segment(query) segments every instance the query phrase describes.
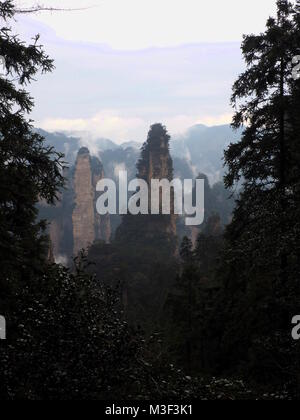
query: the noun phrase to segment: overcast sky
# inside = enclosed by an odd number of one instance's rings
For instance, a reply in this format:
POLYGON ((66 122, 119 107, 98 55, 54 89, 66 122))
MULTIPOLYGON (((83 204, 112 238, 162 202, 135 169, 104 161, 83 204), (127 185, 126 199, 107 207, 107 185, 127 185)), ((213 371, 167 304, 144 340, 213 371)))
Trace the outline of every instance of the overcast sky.
MULTIPOLYGON (((22 17, 17 25, 18 31, 29 38, 38 31, 47 51, 55 59, 56 70, 53 74, 39 78, 32 91, 36 99, 36 108, 33 114, 36 124, 50 130, 73 130, 88 131, 94 136, 107 137, 119 142, 129 140, 143 141, 149 124, 160 121, 166 124, 172 134, 183 132, 193 124, 204 123, 210 125, 230 122, 231 112, 229 101, 232 84, 243 68, 240 51, 240 44, 243 33, 256 33, 264 30, 266 19, 275 12, 275 0, 218 0, 212 1, 192 0, 42 0, 43 6, 74 7, 92 6, 89 10, 68 12, 44 13, 22 17)), ((36 2, 28 0, 21 0, 20 4, 26 7, 36 2)))

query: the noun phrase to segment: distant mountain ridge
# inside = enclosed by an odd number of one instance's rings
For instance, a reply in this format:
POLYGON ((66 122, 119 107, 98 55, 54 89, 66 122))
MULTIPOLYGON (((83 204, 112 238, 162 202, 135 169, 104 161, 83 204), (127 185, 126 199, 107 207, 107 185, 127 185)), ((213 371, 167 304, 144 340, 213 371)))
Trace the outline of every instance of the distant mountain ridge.
POLYGON ((194 170, 196 176, 199 171, 206 174, 212 184, 221 180, 224 174, 224 164, 223 159, 224 151, 229 144, 237 142, 241 136, 242 130, 234 131, 230 125, 224 125, 208 127, 204 125, 195 125, 188 130, 184 135, 176 136, 171 143, 171 153, 174 158, 183 158, 190 163, 190 165, 194 170))
MULTIPOLYGON (((228 143, 236 139, 238 133, 234 133, 230 126, 208 127, 201 125, 192 127, 184 136, 176 137, 166 143, 160 144, 160 131, 165 132, 163 127, 157 123, 161 128, 154 137, 154 143, 144 145, 134 142, 128 142, 118 145, 107 139, 92 140, 93 152, 89 152, 89 145, 84 138, 69 136, 65 133, 49 133, 39 129, 39 133, 45 137, 46 144, 54 147, 57 151, 65 154, 65 159, 69 164, 69 169, 65 171, 68 188, 62 192, 62 201, 54 208, 40 205, 40 217, 51 221, 50 232, 55 257, 59 260, 70 260, 72 253, 76 254, 81 247, 100 239, 106 242, 119 231, 119 238, 130 236, 127 231, 135 232, 136 224, 136 219, 128 218, 128 224, 122 225, 122 217, 118 214, 110 216, 109 220, 99 218, 94 213, 94 197, 97 180, 101 178, 108 178, 116 181, 118 198, 118 184, 120 171, 127 171, 129 181, 140 175, 147 174, 147 180, 165 178, 194 179, 198 177, 205 180, 205 199, 206 219, 213 214, 218 214, 222 225, 226 225, 230 220, 234 203, 229 197, 230 193, 226 191, 221 178, 224 171, 222 164, 223 151, 228 143)), ((152 235, 152 231, 157 231, 173 232, 173 236, 183 237, 188 236, 195 240, 199 232, 199 228, 187 229, 183 222, 183 218, 179 217, 176 221, 172 219, 165 225, 160 225, 147 230, 148 220, 143 221, 142 226, 147 234, 152 235)))
MULTIPOLYGON (((223 159, 224 150, 230 143, 238 141, 241 135, 241 130, 234 131, 230 125, 223 125, 210 127, 201 124, 191 127, 185 134, 175 136, 171 139, 170 146, 171 154, 174 160, 174 166, 175 172, 183 172, 193 174, 195 178, 199 172, 206 174, 211 184, 213 184, 221 180, 224 174, 223 159)), ((108 139, 100 138, 92 141, 93 147, 90 147, 90 140, 86 133, 78 133, 70 135, 68 132, 62 132, 50 133, 40 129, 37 131, 45 137, 47 144, 52 146, 59 152, 64 153, 66 157, 66 161, 73 165, 76 159, 77 153, 81 146, 88 146, 92 154, 96 154, 100 158, 109 156, 110 160, 107 164, 111 165, 114 160, 120 165, 120 156, 124 153, 120 150, 126 151, 126 159, 132 161, 136 158, 138 152, 142 145, 142 142, 128 141, 119 145, 108 139), (114 151, 116 154, 116 159, 114 159, 114 151)), ((105 167, 107 162, 103 162, 105 167)))

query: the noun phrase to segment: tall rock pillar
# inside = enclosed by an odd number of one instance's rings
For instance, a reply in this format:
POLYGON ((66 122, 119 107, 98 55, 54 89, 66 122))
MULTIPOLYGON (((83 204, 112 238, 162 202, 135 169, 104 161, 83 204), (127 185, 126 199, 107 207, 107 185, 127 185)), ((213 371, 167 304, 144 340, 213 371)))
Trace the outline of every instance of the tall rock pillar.
POLYGON ((91 159, 89 151, 87 148, 81 148, 78 153, 75 167, 74 180, 74 190, 75 198, 74 209, 72 217, 73 227, 74 255, 77 255, 81 249, 86 248, 94 242, 95 238, 95 221, 94 200, 95 194, 93 186, 92 177, 91 159))

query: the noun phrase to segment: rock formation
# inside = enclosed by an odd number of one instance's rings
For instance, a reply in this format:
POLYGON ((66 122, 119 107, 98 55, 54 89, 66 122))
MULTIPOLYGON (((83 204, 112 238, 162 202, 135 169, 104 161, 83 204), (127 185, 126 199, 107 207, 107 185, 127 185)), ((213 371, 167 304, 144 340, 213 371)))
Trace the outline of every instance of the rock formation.
MULTIPOLYGON (((142 149, 142 154, 137 166, 138 172, 138 178, 144 179, 147 183, 149 187, 149 203, 151 203, 151 193, 150 188, 152 179, 156 179, 160 180, 165 179, 172 181, 173 177, 173 162, 170 154, 169 145, 170 137, 165 128, 160 124, 156 124, 151 127, 148 136, 148 138, 142 149)), ((157 225, 156 227, 165 231, 167 233, 176 237, 176 217, 174 213, 174 195, 171 193, 171 214, 166 216, 160 215, 151 217, 151 228, 155 227, 153 224, 157 225)), ((160 193, 160 208, 162 201, 162 197, 160 193)))
POLYGON ((96 183, 105 176, 101 162, 95 157, 91 158, 88 148, 81 148, 78 153, 73 180, 74 198, 74 208, 72 216, 73 228, 73 240, 74 244, 73 253, 76 256, 81 249, 85 249, 98 239, 108 242, 110 238, 110 227, 109 216, 101 217, 97 214, 95 205, 96 199, 96 183))
MULTIPOLYGON (((145 180, 149 187, 149 206, 151 205, 151 180, 155 179, 162 180, 167 178, 170 182, 173 178, 173 162, 170 155, 169 146, 170 137, 167 132, 165 127, 160 124, 154 124, 150 129, 147 140, 144 144, 141 153, 141 157, 137 165, 137 177, 145 180)), ((176 239, 176 216, 174 213, 174 198, 171 193, 171 215, 163 215, 160 211, 160 215, 152 215, 149 208, 149 215, 140 215, 136 216, 128 215, 124 217, 122 223, 117 232, 117 239, 126 241, 131 240, 152 241, 161 242, 161 240, 175 243, 176 239)), ((160 208, 162 201, 160 196, 160 208)))
POLYGON ((98 181, 104 177, 104 171, 101 162, 95 157, 91 157, 88 148, 81 148, 78 153, 75 166, 70 169, 65 169, 64 176, 66 180, 65 187, 59 194, 59 199, 54 206, 50 206, 44 201, 39 202, 39 218, 49 220, 48 233, 51 245, 51 258, 54 258, 58 262, 62 262, 66 264, 71 261, 72 257, 77 255, 80 250, 89 246, 96 240, 101 240, 107 243, 110 241, 111 233, 109 215, 100 217, 96 211, 96 186, 98 181))
POLYGON ((92 183, 94 194, 94 199, 95 221, 95 239, 104 241, 105 243, 109 243, 111 238, 111 230, 110 215, 101 216, 97 213, 96 208, 96 202, 98 197, 98 193, 96 191, 97 182, 105 177, 103 166, 99 159, 95 157, 92 157, 91 160, 92 179, 92 183))
POLYGON ((74 182, 75 205, 72 217, 73 225, 74 255, 77 255, 81 249, 86 248, 94 242, 95 238, 95 220, 94 199, 95 193, 94 193, 92 177, 91 160, 88 148, 81 148, 78 153, 77 159, 75 165, 74 182))

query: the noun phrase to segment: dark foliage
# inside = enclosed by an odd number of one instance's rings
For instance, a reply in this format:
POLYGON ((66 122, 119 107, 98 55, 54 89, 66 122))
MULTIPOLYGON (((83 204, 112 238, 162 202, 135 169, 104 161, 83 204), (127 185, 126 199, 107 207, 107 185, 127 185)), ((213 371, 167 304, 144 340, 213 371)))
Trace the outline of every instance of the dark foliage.
MULTIPOLYGON (((49 220, 55 216, 50 207, 59 196, 63 185, 61 156, 48 146, 26 118, 34 103, 24 88, 40 72, 52 71, 53 65, 36 39, 32 45, 26 45, 13 35, 7 22, 17 13, 11 0, 0 4, 0 54, 6 59, 7 77, 0 77, 0 251, 1 281, 0 313, 6 314, 9 338, 0 348, 0 398, 7 400, 86 400, 111 399, 116 400, 163 399, 299 399, 300 374, 299 343, 291 340, 291 318, 299 312, 300 234, 300 158, 299 149, 300 127, 300 83, 291 77, 291 62, 300 45, 299 0, 296 7, 285 0, 279 0, 277 17, 268 19, 265 34, 245 36, 242 48, 247 68, 234 85, 232 102, 236 110, 233 126, 244 131, 241 140, 229 146, 225 153, 227 172, 225 182, 228 189, 241 188, 231 222, 224 233, 223 226, 229 218, 231 204, 225 209, 221 204, 226 194, 221 184, 211 188, 205 175, 207 216, 195 244, 185 236, 178 252, 174 215, 124 217, 114 242, 109 245, 99 242, 92 245, 87 254, 83 251, 71 270, 46 261, 48 241, 45 231, 45 222, 37 220, 37 203, 43 200, 45 214, 49 220)), ((138 164, 138 177, 148 181, 152 178, 173 178, 173 166, 169 151, 169 136, 164 126, 156 124, 151 127, 138 164)), ((93 174, 100 175, 103 168, 97 159, 92 159, 93 174)), ((60 212, 71 212, 70 203, 63 201, 60 212)), ((64 200, 72 200, 71 191, 64 200)))
POLYGON ((296 55, 300 44, 299 17, 291 3, 282 0, 277 2, 278 9, 277 17, 268 19, 265 34, 245 36, 242 48, 247 68, 234 84, 232 101, 237 110, 233 123, 236 128, 245 125, 241 141, 230 145, 225 154, 228 170, 225 180, 228 188, 242 182, 242 191, 237 201, 232 223, 228 226, 225 237, 225 246, 219 274, 222 284, 214 315, 211 320, 220 339, 216 361, 225 370, 235 372, 239 369, 243 374, 265 384, 290 384, 295 392, 299 378, 299 346, 291 338, 291 319, 299 310, 300 287, 299 276, 300 227, 299 222, 299 184, 300 174, 299 147, 300 83, 292 78, 291 65, 292 58, 296 55))
MULTIPOLYGON (((26 85, 32 81, 38 72, 50 72, 53 68, 53 63, 45 53, 39 43, 39 37, 35 38, 32 44, 26 45, 13 34, 8 21, 14 16, 15 10, 12 1, 5 1, 0 4, 0 18, 1 22, 0 37, 0 55, 5 58, 7 77, 0 77, 0 177, 1 181, 0 190, 0 263, 2 272, 1 284, 4 288, 17 286, 17 281, 22 281, 22 275, 27 271, 35 271, 42 263, 41 250, 45 245, 45 238, 41 234, 46 224, 36 221, 37 213, 36 205, 39 200, 44 200, 52 204, 56 198, 57 190, 64 183, 60 172, 62 164, 61 155, 56 154, 52 148, 44 145, 43 138, 34 131, 30 120, 26 119, 26 114, 32 110, 33 100, 25 89, 26 85)), ((1 305, 8 302, 6 292, 1 297, 1 305)))

